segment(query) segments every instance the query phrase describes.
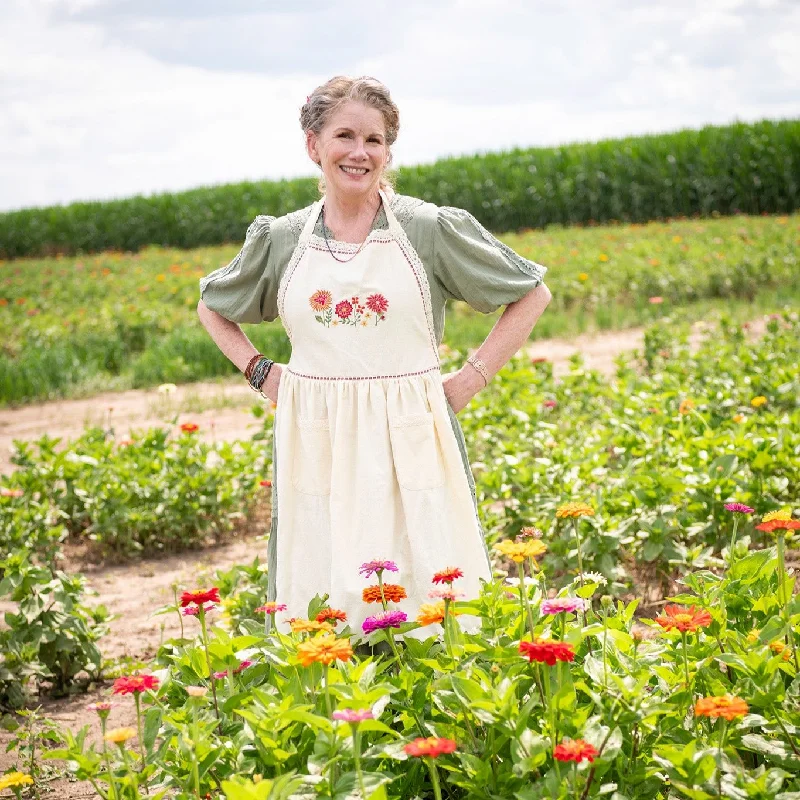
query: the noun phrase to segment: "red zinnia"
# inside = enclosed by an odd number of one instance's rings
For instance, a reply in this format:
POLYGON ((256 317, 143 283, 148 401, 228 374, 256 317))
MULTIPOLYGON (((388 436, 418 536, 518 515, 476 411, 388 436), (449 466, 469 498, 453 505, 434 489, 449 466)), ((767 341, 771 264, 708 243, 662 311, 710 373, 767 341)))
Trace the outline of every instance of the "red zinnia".
POLYGON ((412 742, 405 745, 404 749, 407 755, 421 757, 427 757, 435 758, 440 755, 454 752, 457 746, 456 742, 450 739, 434 737, 418 738, 412 742))
POLYGON ((180 430, 183 432, 189 433, 197 431, 200 427, 195 423, 188 422, 180 425, 180 430))
POLYGON ((463 577, 463 571, 459 568, 449 567, 441 571, 435 573, 432 579, 432 583, 436 584, 443 583, 451 584, 456 579, 463 577))
POLYGON ((380 315, 384 314, 388 309, 388 300, 380 293, 369 295, 366 301, 366 306, 375 313, 380 315))
POLYGON ((520 653, 528 658, 531 662, 535 661, 548 664, 550 666, 554 666, 557 661, 566 661, 573 662, 575 654, 572 644, 548 639, 537 638, 532 642, 520 642, 519 647, 520 653))
POLYGON ((352 304, 346 300, 338 302, 335 308, 335 311, 338 317, 342 319, 346 319, 351 315, 353 308, 352 304))
POLYGON ((795 530, 800 529, 800 520, 794 520, 772 519, 755 526, 757 530, 771 533, 777 530, 795 530))
POLYGON ((329 608, 326 608, 319 612, 315 618, 317 622, 331 622, 335 625, 337 621, 345 622, 347 620, 347 616, 345 612, 341 610, 329 608))
POLYGON ((584 760, 592 761, 600 754, 592 745, 581 739, 575 740, 566 740, 557 745, 554 750, 554 758, 560 761, 575 761, 577 764, 584 760))
POLYGON ((689 632, 695 632, 699 628, 708 626, 713 621, 709 612, 704 610, 697 610, 694 605, 688 608, 677 605, 667 605, 664 610, 665 614, 655 618, 656 623, 666 630, 676 629, 682 633, 689 632))
POLYGON ((272 484, 271 480, 265 479, 266 480, 261 480, 259 483, 260 486, 266 488, 271 488, 272 484))
POLYGON ((121 676, 115 680, 112 690, 112 694, 117 695, 124 695, 144 692, 144 691, 157 689, 159 685, 159 679, 152 675, 121 676))
POLYGON ((181 607, 185 607, 193 603, 199 606, 209 602, 220 603, 220 597, 219 590, 216 586, 210 589, 204 590, 184 591, 181 596, 180 601, 181 607))

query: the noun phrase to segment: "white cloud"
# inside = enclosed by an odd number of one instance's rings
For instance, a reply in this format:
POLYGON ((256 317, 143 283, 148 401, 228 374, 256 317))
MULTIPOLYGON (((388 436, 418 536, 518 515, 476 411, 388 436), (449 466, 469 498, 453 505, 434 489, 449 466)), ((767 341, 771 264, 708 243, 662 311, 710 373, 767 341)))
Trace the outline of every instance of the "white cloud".
POLYGON ((690 0, 663 2, 557 0, 412 0, 401 7, 387 0, 311 1, 288 13, 285 3, 230 0, 224 6, 209 0, 15 0, 0 11, 0 209, 173 190, 223 182, 311 174, 297 119, 305 94, 334 73, 375 74, 389 84, 402 112, 402 131, 394 152, 398 164, 429 162, 446 155, 601 138, 762 117, 799 115, 800 8, 782 0, 708 0, 700 9, 690 0))

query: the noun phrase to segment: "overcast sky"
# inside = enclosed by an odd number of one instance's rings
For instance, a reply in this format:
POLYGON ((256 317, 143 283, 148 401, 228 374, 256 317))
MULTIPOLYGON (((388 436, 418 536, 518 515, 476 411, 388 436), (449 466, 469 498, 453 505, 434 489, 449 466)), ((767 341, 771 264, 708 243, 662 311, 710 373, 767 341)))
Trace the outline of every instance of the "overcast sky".
POLYGON ((306 156, 298 120, 299 108, 313 88, 335 74, 372 75, 387 83, 401 109, 401 134, 394 149, 395 165, 430 162, 441 156, 586 140, 741 120, 800 117, 800 0, 779 0, 353 0, 292 2, 271 0, 0 0, 0 210, 158 192, 218 183, 315 174, 306 156))

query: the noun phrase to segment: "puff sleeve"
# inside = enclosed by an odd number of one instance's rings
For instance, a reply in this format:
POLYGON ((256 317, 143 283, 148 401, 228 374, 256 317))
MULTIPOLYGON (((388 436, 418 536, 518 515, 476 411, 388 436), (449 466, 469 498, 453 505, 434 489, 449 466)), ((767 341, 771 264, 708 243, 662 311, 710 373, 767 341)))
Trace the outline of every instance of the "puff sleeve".
POLYGON ((434 275, 451 298, 463 301, 480 312, 489 313, 504 305, 518 300, 542 283, 547 268, 522 257, 491 234, 466 210, 448 207, 438 208, 434 247, 434 275))
POLYGON ((278 315, 277 300, 279 273, 271 244, 270 228, 275 217, 261 215, 256 217, 247 230, 245 240, 241 250, 228 265, 221 267, 200 280, 200 290, 201 298, 207 307, 235 323, 256 323, 275 320, 278 315))

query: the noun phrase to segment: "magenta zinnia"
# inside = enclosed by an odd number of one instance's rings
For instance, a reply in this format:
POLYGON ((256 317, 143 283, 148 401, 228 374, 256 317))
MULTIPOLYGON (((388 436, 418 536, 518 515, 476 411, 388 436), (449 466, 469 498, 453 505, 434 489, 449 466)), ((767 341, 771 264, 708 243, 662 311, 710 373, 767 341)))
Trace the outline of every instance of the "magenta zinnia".
POLYGON ((743 504, 737 502, 733 502, 724 505, 725 510, 735 513, 748 514, 754 513, 755 509, 743 504))
POLYGON ((343 709, 334 711, 332 715, 333 719, 346 722, 352 724, 356 724, 374 718, 373 714, 371 710, 364 710, 343 709))
POLYGON ((362 629, 365 634, 369 634, 377 630, 389 628, 399 628, 401 624, 407 621, 407 615, 404 611, 389 611, 366 618, 362 625, 362 629))

